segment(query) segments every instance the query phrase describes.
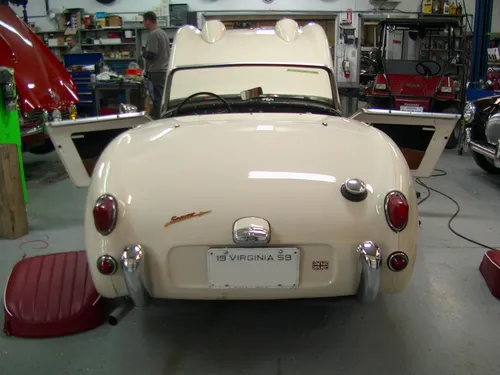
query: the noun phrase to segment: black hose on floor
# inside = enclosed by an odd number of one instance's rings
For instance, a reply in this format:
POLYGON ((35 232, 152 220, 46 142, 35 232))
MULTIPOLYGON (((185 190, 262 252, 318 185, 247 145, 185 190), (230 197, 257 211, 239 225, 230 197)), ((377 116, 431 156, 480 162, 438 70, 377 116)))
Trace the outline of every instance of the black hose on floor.
MULTIPOLYGON (((438 193, 451 201, 456 205, 457 209, 455 213, 451 217, 448 222, 448 227, 452 233, 465 240, 481 247, 491 250, 497 251, 498 249, 492 247, 479 242, 465 236, 461 234, 452 228, 451 224, 453 220, 457 217, 459 213, 461 208, 459 203, 454 199, 448 195, 434 188, 433 188, 422 182, 420 178, 416 178, 416 182, 427 190, 427 195, 416 204, 419 205, 429 198, 432 192, 438 193)), ((446 171, 439 169, 434 169, 437 173, 432 175, 431 177, 438 177, 447 175, 446 171)))

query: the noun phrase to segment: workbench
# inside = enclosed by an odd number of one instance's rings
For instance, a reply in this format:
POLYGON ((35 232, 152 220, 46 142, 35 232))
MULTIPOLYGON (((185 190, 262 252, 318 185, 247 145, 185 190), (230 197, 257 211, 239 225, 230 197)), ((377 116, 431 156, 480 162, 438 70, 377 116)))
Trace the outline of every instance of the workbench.
POLYGON ((107 97, 109 97, 109 92, 113 93, 113 98, 117 98, 120 92, 124 92, 124 101, 112 103, 117 106, 122 103, 135 105, 139 110, 143 110, 145 106, 146 88, 144 83, 140 82, 124 81, 126 82, 98 82, 90 84, 89 86, 95 93, 95 109, 97 114, 99 114, 101 110, 101 101, 107 97))

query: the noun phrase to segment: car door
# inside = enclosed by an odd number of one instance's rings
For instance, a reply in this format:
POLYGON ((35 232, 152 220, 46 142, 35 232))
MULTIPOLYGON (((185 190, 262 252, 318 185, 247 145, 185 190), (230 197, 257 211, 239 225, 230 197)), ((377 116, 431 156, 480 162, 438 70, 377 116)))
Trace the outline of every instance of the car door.
POLYGON ((459 114, 420 112, 405 112, 401 111, 363 108, 358 111, 349 118, 364 122, 382 131, 386 134, 397 144, 405 158, 414 177, 427 177, 431 176, 438 161, 458 120, 462 116, 459 114))
POLYGON ((90 183, 90 179, 95 165, 100 155, 111 141, 120 134, 135 127, 152 121, 150 117, 144 112, 136 112, 134 113, 125 113, 117 115, 112 115, 54 122, 48 122, 46 125, 46 130, 74 185, 78 187, 87 187, 90 183))

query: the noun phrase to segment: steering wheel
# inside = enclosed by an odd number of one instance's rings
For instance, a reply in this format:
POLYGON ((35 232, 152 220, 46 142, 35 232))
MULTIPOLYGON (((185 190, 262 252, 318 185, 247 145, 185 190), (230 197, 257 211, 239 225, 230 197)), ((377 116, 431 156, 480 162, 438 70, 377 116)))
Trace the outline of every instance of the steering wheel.
POLYGON ((185 98, 176 109, 176 115, 179 115, 180 111, 181 108, 190 100, 195 97, 202 95, 206 95, 214 97, 224 103, 228 108, 230 113, 232 113, 233 112, 231 107, 227 101, 218 95, 214 93, 210 92, 197 92, 185 98))
POLYGON ((416 64, 415 68, 417 73, 421 75, 428 76, 432 76, 437 75, 442 72, 442 67, 437 61, 431 60, 423 60, 416 64), (427 66, 423 64, 425 63, 429 63, 434 64, 436 65, 438 69, 436 73, 431 72, 433 71, 427 66), (419 72, 419 67, 421 67, 423 71, 423 73, 419 72))

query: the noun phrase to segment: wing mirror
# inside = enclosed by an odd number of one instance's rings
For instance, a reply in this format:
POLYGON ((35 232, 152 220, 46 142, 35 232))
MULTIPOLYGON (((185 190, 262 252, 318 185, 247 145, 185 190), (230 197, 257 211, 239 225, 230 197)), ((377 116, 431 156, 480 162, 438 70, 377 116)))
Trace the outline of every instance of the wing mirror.
POLYGON ((119 106, 119 112, 120 114, 127 113, 131 113, 138 112, 138 107, 134 105, 122 103, 119 106))
POLYGON ((244 100, 249 100, 260 96, 263 95, 263 91, 262 87, 258 87, 243 91, 240 94, 241 99, 244 100))

